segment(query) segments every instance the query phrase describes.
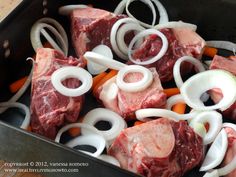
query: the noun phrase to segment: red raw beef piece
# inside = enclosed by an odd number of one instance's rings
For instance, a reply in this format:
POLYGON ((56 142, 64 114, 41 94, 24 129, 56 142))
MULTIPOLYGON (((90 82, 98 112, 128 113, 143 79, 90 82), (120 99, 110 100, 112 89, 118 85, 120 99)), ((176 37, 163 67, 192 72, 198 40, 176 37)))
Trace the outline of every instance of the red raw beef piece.
POLYGON ((90 51, 95 47, 100 44, 108 45, 111 49, 110 36, 111 28, 116 21, 127 16, 123 15, 116 15, 110 12, 101 9, 91 8, 80 8, 82 9, 77 9, 72 12, 71 17, 71 29, 73 45, 77 54, 77 56, 79 56, 83 55, 86 51, 90 51))
MULTIPOLYGON (((64 66, 72 66, 85 67, 85 61, 81 60, 71 57, 66 57, 61 53, 55 50, 47 48, 40 48, 37 52, 32 81, 31 96, 31 123, 32 131, 44 136, 48 137, 52 139, 56 136, 57 130, 66 122, 75 122, 77 119, 80 112, 83 101, 83 96, 75 97, 68 97, 61 94, 55 90, 51 82, 51 76, 54 71, 64 66)), ((75 79, 68 79, 62 82, 64 85, 70 88, 75 88, 80 85, 79 81, 75 79)))
MULTIPOLYGON (((236 60, 227 59, 227 58, 221 56, 215 55, 212 62, 210 66, 210 69, 220 69, 225 70, 230 72, 236 76, 236 60)), ((236 121, 236 101, 231 107, 224 111, 223 114, 225 117, 230 119, 236 121)), ((215 103, 218 103, 223 97, 221 90, 217 88, 210 90, 210 94, 212 99, 215 103)))
POLYGON ((185 121, 176 122, 166 118, 161 118, 156 120, 152 121, 136 126, 123 130, 120 134, 115 140, 109 149, 107 154, 114 156, 120 163, 122 168, 126 169, 144 176, 151 177, 179 177, 183 176, 186 172, 197 166, 201 161, 203 157, 203 143, 202 139, 199 135, 195 134, 193 130, 189 127, 185 121))
MULTIPOLYGON (((222 167, 226 165, 232 161, 232 160, 236 155, 236 131, 233 129, 228 127, 224 129, 226 130, 228 137, 228 148, 224 159, 222 165, 222 167)), ((225 176, 226 177, 235 177, 236 175, 236 169, 232 171, 232 172, 225 176)))
MULTIPOLYGON (((176 28, 172 29, 164 29, 160 30, 167 38, 169 45, 168 49, 165 55, 158 61, 151 64, 144 66, 151 67, 155 67, 159 75, 161 81, 164 82, 170 81, 173 77, 173 67, 175 63, 180 57, 185 56, 192 56, 198 59, 201 57, 205 43, 205 41, 195 32, 187 28, 176 28)), ((159 52, 162 47, 162 42, 160 38, 156 35, 149 35, 144 41, 139 48, 134 50, 133 57, 135 60, 144 61, 151 57, 155 56, 159 52)), ((191 71, 192 67, 189 63, 183 63, 183 65, 181 68, 183 75, 191 71)))
MULTIPOLYGON (((160 108, 165 106, 166 102, 166 95, 163 91, 163 89, 158 75, 155 68, 150 68, 150 69, 153 74, 153 83, 147 88, 143 91, 135 92, 130 92, 124 91, 118 88, 116 84, 116 77, 114 77, 105 82, 103 85, 98 88, 98 92, 96 95, 97 97, 102 103, 105 107, 110 109, 115 112, 116 112, 126 119, 134 119, 135 117, 135 111, 144 108, 160 108)), ((134 82, 140 80, 143 76, 139 73, 129 73, 125 78, 126 82, 134 82)))

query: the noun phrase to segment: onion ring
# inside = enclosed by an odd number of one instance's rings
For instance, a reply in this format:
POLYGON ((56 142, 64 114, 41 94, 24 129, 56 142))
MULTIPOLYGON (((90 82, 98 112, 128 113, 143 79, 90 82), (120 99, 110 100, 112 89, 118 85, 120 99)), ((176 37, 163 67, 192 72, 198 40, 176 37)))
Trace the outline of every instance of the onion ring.
POLYGON ((207 133, 203 139, 204 145, 206 145, 212 143, 220 131, 222 127, 222 115, 219 113, 215 111, 205 111, 200 113, 193 118, 190 123, 190 126, 197 122, 198 123, 209 123, 209 129, 207 133))
POLYGON ((116 83, 118 87, 122 90, 129 92, 136 92, 145 90, 148 87, 152 84, 153 80, 153 76, 152 72, 148 69, 144 67, 137 65, 129 65, 127 66, 122 68, 118 73, 116 79, 116 83), (142 74, 143 76, 141 80, 136 82, 128 83, 124 81, 125 76, 129 73, 134 73, 132 72, 137 72, 142 74))
POLYGON ((128 55, 129 59, 134 63, 140 65, 147 65, 155 62, 162 58, 165 54, 168 48, 168 41, 165 35, 161 32, 157 30, 153 29, 147 29, 137 34, 131 41, 129 45, 128 52, 129 50, 128 55), (154 57, 146 61, 138 61, 134 59, 133 60, 132 53, 132 49, 134 45, 139 38, 142 38, 146 36, 147 35, 152 35, 150 34, 155 34, 159 36, 161 38, 162 42, 162 47, 159 53, 154 57))
POLYGON ((196 31, 197 30, 197 26, 193 24, 187 23, 180 21, 170 21, 172 22, 168 22, 156 25, 155 27, 154 25, 154 29, 161 30, 159 29, 168 28, 188 28, 192 30, 192 31, 196 31))
POLYGON ((80 96, 89 91, 92 86, 92 81, 93 83, 92 77, 85 69, 73 66, 67 66, 59 69, 54 72, 51 77, 51 81, 53 86, 57 91, 63 95, 70 97, 75 97, 80 96), (69 78, 76 78, 82 82, 82 85, 77 88, 74 89, 65 87, 62 83, 63 79, 64 80, 69 78))
POLYGON ((137 119, 144 122, 153 120, 146 117, 162 117, 169 118, 175 121, 184 120, 190 120, 197 116, 199 113, 198 111, 194 111, 190 113, 186 114, 179 114, 175 112, 168 110, 164 109, 152 108, 148 108, 144 109, 141 109, 136 111, 135 114, 137 119))
POLYGON ((236 88, 236 80, 235 76, 228 72, 223 70, 216 69, 214 70, 210 70, 203 72, 197 74, 188 79, 181 87, 180 90, 181 94, 188 105, 189 106, 195 110, 202 111, 207 111, 212 110, 219 109, 223 111, 229 108, 236 100, 236 89, 232 89, 232 88, 236 88), (220 101, 220 102, 214 105, 210 106, 205 106, 201 100, 201 95, 207 91, 214 88, 220 88, 224 96, 223 97, 220 101))
MULTIPOLYGON (((88 125, 95 126, 96 123, 100 121, 106 121, 110 123, 111 124, 111 128, 108 130, 102 131, 98 130, 104 137, 108 144, 109 146, 119 134, 121 131, 127 127, 126 123, 122 117, 116 113, 108 109, 102 108, 96 108, 87 113, 83 119, 83 123, 90 124, 88 125)), ((82 129, 82 133, 84 134, 88 134, 88 132, 84 129, 82 129)))
POLYGON ((21 125, 20 128, 25 129, 27 129, 29 127, 30 121, 30 112, 29 108, 25 105, 21 103, 15 102, 0 102, 0 107, 8 107, 6 108, 14 107, 19 108, 23 110, 24 110, 25 114, 25 116, 24 120, 21 125))
POLYGON ((218 41, 215 40, 211 41, 206 41, 206 44, 207 46, 216 48, 228 50, 234 52, 236 48, 236 44, 232 42, 228 41, 218 41))
POLYGON ((115 60, 111 60, 111 59, 103 55, 97 54, 99 53, 91 52, 86 52, 84 55, 84 57, 86 60, 91 61, 98 64, 105 66, 111 69, 119 70, 128 65, 125 64, 115 60))
POLYGON ((105 149, 106 143, 105 139, 101 135, 93 134, 86 134, 88 135, 77 136, 79 137, 74 138, 66 143, 65 145, 71 148, 73 148, 79 145, 89 145, 96 148, 96 151, 93 153, 87 151, 81 150, 80 151, 92 156, 97 157, 102 154, 103 150, 105 149))

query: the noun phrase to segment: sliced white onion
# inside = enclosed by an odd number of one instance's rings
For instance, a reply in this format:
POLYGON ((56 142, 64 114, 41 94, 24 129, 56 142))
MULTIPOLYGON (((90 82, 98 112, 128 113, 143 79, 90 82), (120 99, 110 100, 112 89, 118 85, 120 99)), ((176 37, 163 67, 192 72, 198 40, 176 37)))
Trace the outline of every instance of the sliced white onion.
POLYGON ((232 128, 236 133, 236 125, 232 123, 230 123, 226 122, 228 123, 223 123, 223 127, 226 128, 227 127, 232 128))
POLYGON ((66 16, 70 15, 73 10, 83 8, 88 8, 89 6, 82 4, 78 4, 80 5, 69 5, 63 6, 59 8, 58 13, 61 15, 65 15, 66 16))
POLYGON ((130 65, 123 67, 118 73, 116 79, 116 83, 118 87, 122 90, 129 92, 135 92, 142 91, 149 87, 152 84, 153 80, 153 76, 152 72, 148 69, 144 67, 137 65, 130 65), (141 73, 143 76, 141 80, 140 81, 128 83, 124 81, 125 76, 129 73, 141 73))
POLYGON ((210 147, 207 153, 200 169, 200 171, 207 171, 216 167, 221 163, 224 158, 228 145, 228 140, 226 131, 223 128, 220 133, 219 133, 210 147))
POLYGON ((218 168, 218 172, 219 176, 224 176, 230 173, 236 169, 236 156, 234 156, 233 160, 225 166, 219 169, 218 168))
POLYGON ((235 76, 228 72, 227 71, 215 69, 216 70, 210 70, 203 72, 197 74, 188 79, 182 86, 180 89, 182 95, 185 101, 188 105, 189 106, 195 110, 200 110, 202 111, 219 109, 223 111, 229 108, 236 100, 236 80, 235 76), (209 90, 214 88, 218 88, 222 91, 223 95, 223 97, 220 101, 220 102, 212 106, 205 106, 201 100, 201 95, 209 90))
POLYGON ((129 9, 129 5, 134 1, 137 1, 135 0, 128 0, 126 4, 126 12, 128 16, 134 19, 139 22, 142 26, 149 28, 153 27, 155 25, 156 19, 156 11, 154 6, 151 0, 139 0, 145 4, 151 9, 153 17, 152 23, 151 25, 143 22, 137 19, 130 13, 129 9))
POLYGON ((106 142, 103 136, 96 134, 88 134, 86 135, 79 136, 75 138, 74 138, 66 143, 65 145, 71 148, 75 148, 76 146, 83 145, 89 145, 96 148, 96 151, 93 153, 86 151, 82 150, 78 150, 92 156, 96 157, 100 156, 105 148, 106 144, 106 142))
POLYGON ((184 56, 180 58, 175 62, 173 70, 174 79, 177 87, 180 88, 183 84, 183 82, 180 71, 181 67, 181 64, 184 62, 188 62, 192 64, 196 67, 199 72, 201 72, 205 71, 205 69, 202 63, 197 59, 193 57, 189 56, 184 56))
POLYGON ((120 164, 118 160, 112 156, 103 154, 99 156, 98 155, 98 159, 100 159, 107 162, 119 167, 120 167, 120 164))
POLYGON ((169 20, 167 12, 165 8, 160 1, 156 0, 152 0, 152 1, 156 6, 159 12, 160 19, 159 20, 159 24, 164 24, 169 22, 169 20))
POLYGON ((130 31, 134 31, 139 32, 145 30, 145 28, 144 28, 138 24, 134 23, 126 23, 121 26, 117 32, 117 43, 118 47, 122 53, 123 53, 128 56, 128 48, 125 42, 125 34, 130 31))
POLYGON ((204 123, 202 124, 208 123, 209 125, 209 129, 207 133, 203 138, 203 142, 205 146, 206 145, 212 143, 220 131, 222 127, 222 115, 219 113, 215 111, 205 111, 200 113, 195 117, 191 120, 190 125, 191 126, 193 127, 194 123, 198 122, 199 123, 204 123))
POLYGON ((176 121, 184 120, 188 120, 193 119, 197 115, 200 113, 196 111, 186 114, 179 114, 175 112, 168 110, 164 109, 152 108, 149 108, 145 109, 141 109, 136 111, 135 114, 137 119, 144 122, 152 120, 147 117, 162 117, 169 118, 176 121))
MULTIPOLYGON (((87 64, 87 68, 90 73, 94 75, 100 74, 101 73, 107 70, 107 67, 106 67, 102 65, 97 64, 89 60, 88 60, 87 64)), ((113 55, 111 50, 108 46, 104 45, 99 45, 95 47, 92 51, 93 52, 103 55, 112 60, 113 59, 113 55)))
POLYGON ((159 30, 165 28, 188 28, 192 30, 192 31, 196 31, 197 30, 197 26, 193 24, 187 23, 180 21, 172 21, 168 22, 156 25, 154 28, 155 29, 159 30))
POLYGON ((117 14, 122 14, 124 12, 126 5, 126 4, 128 0, 121 0, 120 3, 119 3, 114 11, 114 14, 119 15, 117 14))
POLYGON ((55 27, 62 37, 65 43, 67 48, 68 48, 68 39, 66 31, 64 29, 61 24, 54 19, 52 18, 44 17, 46 18, 42 18, 37 21, 39 23, 44 23, 52 25, 54 27, 55 27))
POLYGON ((91 61, 98 64, 105 66, 111 69, 119 70, 124 67, 128 65, 125 64, 115 60, 111 60, 111 59, 103 55, 98 54, 94 52, 87 52, 84 54, 84 58, 89 61, 91 61))
POLYGON ((20 128, 25 129, 27 129, 29 127, 30 121, 30 112, 29 108, 25 105, 21 103, 15 102, 0 102, 0 107, 8 107, 6 108, 14 107, 19 108, 23 110, 24 110, 25 114, 25 116, 24 120, 21 125, 20 128))
MULTIPOLYGON (((101 139, 103 138, 104 140, 101 141, 100 143, 101 147, 97 148, 97 151, 94 153, 89 155, 97 156, 96 157, 100 155, 101 154, 103 150, 101 150, 103 146, 106 147, 103 144, 104 141, 106 142, 103 136, 101 134, 97 129, 92 126, 88 125, 89 124, 79 123, 71 123, 73 124, 69 124, 61 128, 58 132, 55 139, 55 142, 60 143, 60 139, 62 134, 72 128, 76 127, 86 129, 93 133, 94 136, 94 134, 101 137, 99 138, 101 139)), ((75 145, 72 147, 78 146, 76 144, 77 143, 75 142, 80 143, 80 141, 76 141, 79 139, 75 139, 74 142, 69 143, 70 146, 75 145)), ((84 138, 84 142, 81 144, 85 144, 86 138, 84 138)), ((85 136, 85 134, 83 134, 79 137, 81 137, 85 136)), ((89 142, 91 143, 87 145, 90 145, 92 143, 94 144, 94 142, 89 142)), ((97 146, 96 144, 95 147, 97 146)), ((91 141, 91 138, 90 139, 91 141)))
POLYGON ((63 95, 70 97, 75 97, 80 96, 89 91, 92 86, 93 80, 92 81, 92 76, 84 69, 79 67, 71 66, 66 66, 54 71, 51 77, 51 81, 53 86, 57 91, 63 95), (63 85, 62 82, 63 81, 70 78, 75 78, 81 81, 83 83, 77 88, 68 88, 63 85))
MULTIPOLYGON (((25 92, 29 86, 31 82, 33 73, 34 64, 32 61, 32 65, 33 65, 31 69, 30 73, 27 79, 23 85, 17 92, 17 93, 10 98, 7 102, 16 102, 25 92)), ((7 108, 0 108, 0 114, 7 110, 7 108)), ((27 58, 26 60, 30 60, 35 61, 31 58, 27 58)))
POLYGON ((177 94, 179 95, 175 95, 168 98, 166 104, 166 109, 171 110, 174 105, 178 103, 185 103, 185 102, 181 94, 177 94))
POLYGON ((153 29, 147 29, 137 34, 131 41, 129 45, 128 52, 129 50, 128 55, 129 59, 134 63, 140 65, 147 65, 153 63, 162 58, 165 54, 168 48, 168 41, 165 35, 161 32, 157 30, 153 29), (132 49, 134 45, 139 39, 152 34, 154 34, 160 37, 162 41, 162 47, 160 51, 157 55, 152 58, 149 59, 145 61, 140 61, 133 59, 132 54, 132 49))
POLYGON ((112 27, 110 35, 110 40, 112 47, 112 48, 117 55, 117 56, 121 58, 121 59, 128 60, 128 56, 121 52, 118 46, 117 42, 119 39, 117 38, 117 34, 118 30, 123 23, 134 23, 138 24, 137 23, 134 19, 130 18, 125 18, 121 19, 117 21, 116 22, 112 27))
MULTIPOLYGON (((109 146, 119 134, 121 131, 127 127, 127 125, 123 118, 121 116, 114 112, 108 109, 102 108, 97 108, 88 112, 83 119, 83 123, 90 124, 88 125, 94 126, 100 121, 105 121, 110 123, 111 127, 109 130, 101 130, 103 131, 97 130, 104 136, 109 146)), ((82 133, 84 134, 88 134, 89 133, 86 129, 82 129, 82 133)))
POLYGON ((31 30, 30 37, 32 45, 36 53, 37 49, 38 48, 42 48, 43 46, 43 45, 40 38, 40 34, 42 34, 55 49, 62 51, 67 57, 68 51, 68 39, 65 31, 61 25, 55 20, 50 18, 44 18, 39 20, 32 26, 31 30), (46 28, 52 32, 54 34, 60 45, 60 47, 47 32, 47 31, 43 29, 46 28))
POLYGON ((207 132, 204 124, 203 123, 195 122, 191 124, 191 126, 193 129, 195 133, 196 133, 203 138, 205 136, 207 132))
POLYGON ((216 48, 228 50, 234 52, 236 48, 236 44, 232 42, 228 41, 221 41, 214 40, 210 41, 206 41, 206 44, 207 46, 216 48))

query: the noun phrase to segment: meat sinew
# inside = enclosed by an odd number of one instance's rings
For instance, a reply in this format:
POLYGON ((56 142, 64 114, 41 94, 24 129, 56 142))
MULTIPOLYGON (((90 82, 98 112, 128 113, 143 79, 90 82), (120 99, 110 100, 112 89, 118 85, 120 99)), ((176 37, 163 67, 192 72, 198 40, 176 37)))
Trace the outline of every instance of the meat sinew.
POLYGON ((202 159, 203 155, 203 144, 202 139, 199 135, 195 134, 193 130, 189 127, 185 121, 175 122, 169 119, 165 118, 161 118, 153 121, 136 126, 123 130, 119 136, 116 139, 110 148, 109 147, 108 153, 118 159, 120 163, 122 168, 135 172, 148 177, 180 177, 186 172, 198 165, 202 159))
MULTIPOLYGON (((175 63, 180 57, 185 56, 192 56, 196 58, 200 58, 202 54, 203 49, 205 45, 205 41, 195 32, 190 29, 184 28, 177 28, 173 29, 164 29, 160 30, 167 38, 169 45, 168 49, 165 55, 161 59, 154 63, 146 66, 149 67, 154 67, 156 68, 162 82, 170 81, 173 77, 173 67, 175 63)), ((144 41, 139 48, 135 49, 133 56, 134 59, 143 61, 147 59, 156 55, 160 50, 162 46, 162 42, 160 38, 156 35, 150 35, 144 41)), ((183 73, 187 73, 187 72, 191 71, 192 67, 189 63, 184 63, 182 69, 183 73)))
MULTIPOLYGON (((233 60, 229 59, 216 55, 213 59, 213 60, 210 66, 210 69, 222 69, 230 72, 236 76, 236 60, 233 60)), ((232 106, 223 112, 223 115, 228 118, 233 120, 236 121, 236 101, 232 106)), ((211 90, 210 93, 212 100, 216 103, 218 103, 223 97, 222 93, 220 89, 214 88, 216 89, 211 90)))
MULTIPOLYGON (((223 161, 222 166, 224 166, 230 163, 236 155, 236 131, 233 129, 228 127, 224 129, 226 130, 228 137, 228 147, 225 157, 223 161)), ((225 176, 226 177, 235 177, 236 175, 236 169, 232 171, 232 172, 225 176)))
MULTIPOLYGON (((114 77, 107 81, 101 86, 98 88, 98 92, 97 95, 98 99, 102 101, 103 105, 107 108, 111 109, 112 111, 116 112, 126 119, 130 119, 134 118, 134 112, 139 109, 146 108, 159 108, 164 106, 166 102, 166 95, 163 91, 160 80, 155 68, 150 68, 150 69, 153 74, 154 79, 152 84, 146 89, 144 91, 134 92, 130 92, 124 91, 118 88, 116 84, 116 77, 114 77)), ((138 73, 130 73, 126 75, 125 80, 127 82, 135 82, 141 79, 142 78, 142 74, 138 73)))
POLYGON ((100 44, 104 44, 110 47, 111 47, 110 40, 110 35, 111 29, 114 23, 118 20, 125 17, 125 15, 116 15, 110 12, 104 10, 93 8, 81 8, 73 11, 71 15, 71 27, 72 39, 75 50, 78 56, 79 56, 83 55, 86 51, 90 51, 91 50, 95 47, 100 44))
MULTIPOLYGON (((57 132, 57 129, 61 126, 66 122, 75 122, 77 119, 82 105, 83 97, 81 96, 72 98, 64 96, 55 90, 51 82, 51 76, 54 71, 64 66, 77 66, 84 67, 85 65, 84 61, 71 57, 66 57, 61 53, 55 50, 47 48, 40 48, 37 52, 32 81, 31 100, 31 121, 32 131, 42 135, 50 138, 54 138, 57 132)), ((75 88, 79 86, 79 81, 75 79, 68 79, 62 82, 64 85, 70 88, 75 88)))

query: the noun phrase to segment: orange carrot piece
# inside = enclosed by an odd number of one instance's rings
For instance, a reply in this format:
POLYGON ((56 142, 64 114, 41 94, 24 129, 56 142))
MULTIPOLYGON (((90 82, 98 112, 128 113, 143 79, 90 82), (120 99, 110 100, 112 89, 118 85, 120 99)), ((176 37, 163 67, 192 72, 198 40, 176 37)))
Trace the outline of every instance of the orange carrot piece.
POLYGON ((117 75, 118 71, 116 70, 112 70, 107 74, 105 74, 107 75, 103 77, 96 85, 93 90, 93 94, 95 94, 100 86, 102 85, 108 80, 116 75, 117 75))
POLYGON ((179 103, 175 104, 172 108, 172 112, 173 111, 180 114, 184 114, 186 109, 186 104, 184 103, 179 103))
POLYGON ((210 124, 209 126, 209 123, 205 123, 204 125, 207 132, 208 132, 209 128, 210 124))
POLYGON ((16 93, 24 84, 26 81, 28 77, 26 76, 16 81, 11 84, 10 84, 9 88, 12 93, 16 93))
POLYGON ((145 122, 139 121, 135 121, 134 126, 140 125, 144 123, 145 122))
POLYGON ((97 75, 98 76, 93 77, 93 80, 92 91, 98 83, 108 74, 105 72, 103 72, 97 75))
POLYGON ((28 126, 27 131, 32 132, 32 127, 30 126, 28 126))
POLYGON ((167 88, 169 89, 164 89, 163 91, 167 96, 168 97, 179 94, 180 92, 181 91, 177 88, 167 88))
POLYGON ((215 48, 209 47, 205 47, 203 54, 204 55, 209 57, 213 57, 212 58, 217 54, 218 50, 215 48))
POLYGON ((70 128, 68 131, 69 135, 73 137, 79 136, 81 132, 81 129, 77 127, 73 127, 75 128, 70 128))

